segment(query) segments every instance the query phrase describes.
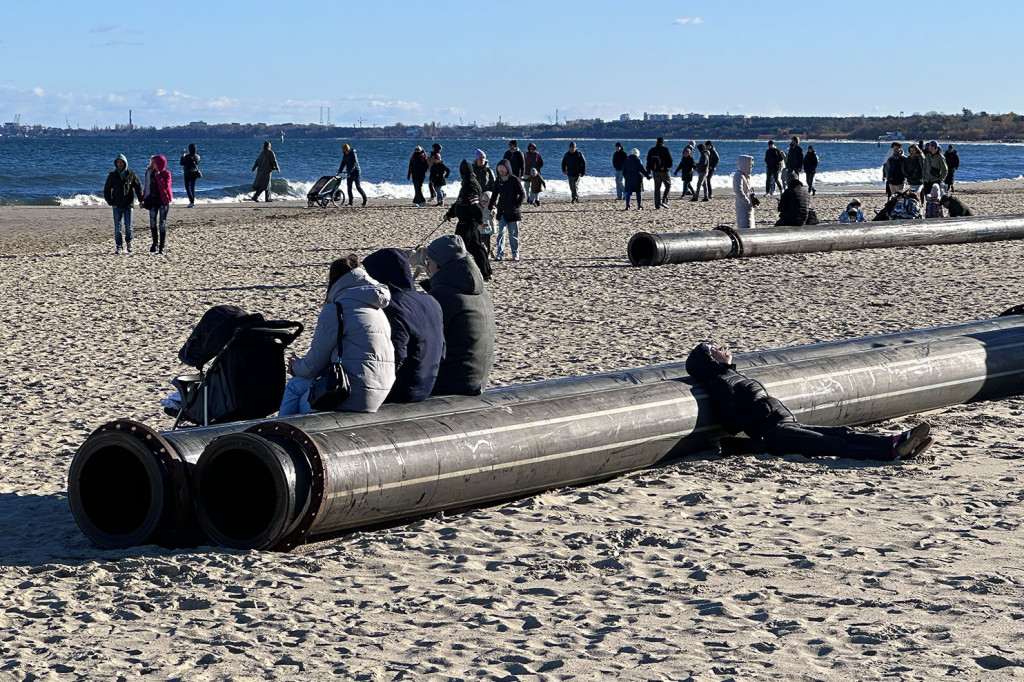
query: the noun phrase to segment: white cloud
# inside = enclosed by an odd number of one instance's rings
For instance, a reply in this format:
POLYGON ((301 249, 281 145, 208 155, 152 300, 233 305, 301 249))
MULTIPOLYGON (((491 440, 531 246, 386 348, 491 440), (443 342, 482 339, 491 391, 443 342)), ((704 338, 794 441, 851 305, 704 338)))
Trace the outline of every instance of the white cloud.
POLYGON ((36 87, 32 89, 32 91, 37 97, 44 97, 46 93, 43 89, 44 88, 36 87))
POLYGON ((675 19, 673 23, 680 25, 699 24, 703 23, 700 17, 694 17, 692 18, 681 18, 675 19))

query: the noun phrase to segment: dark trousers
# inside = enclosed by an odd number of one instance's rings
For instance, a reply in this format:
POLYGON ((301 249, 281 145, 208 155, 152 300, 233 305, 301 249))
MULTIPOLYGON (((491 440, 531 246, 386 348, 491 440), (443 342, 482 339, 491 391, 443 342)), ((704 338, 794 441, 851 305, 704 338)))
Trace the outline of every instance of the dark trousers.
POLYGON ((774 194, 776 187, 782 187, 782 182, 779 176, 779 167, 766 170, 766 194, 774 194))
POLYGON ((663 204, 667 204, 671 183, 670 175, 668 171, 653 171, 655 202, 655 208, 659 208, 663 204))
POLYGON ((352 205, 353 201, 353 184, 355 187, 356 191, 358 191, 362 198, 364 205, 367 198, 365 193, 361 188, 358 173, 354 174, 350 173, 347 177, 347 184, 349 199, 349 205, 352 205))
POLYGON ((946 176, 945 180, 945 184, 947 185, 949 190, 952 190, 954 182, 955 169, 949 169, 946 176))
POLYGON ((813 185, 816 172, 805 172, 807 191, 812 194, 816 194, 816 190, 813 185))
POLYGON ((708 198, 711 198, 713 194, 712 183, 712 178, 715 172, 713 169, 709 169, 706 176, 706 194, 708 198))
POLYGON ((190 204, 195 203, 195 184, 198 176, 185 172, 184 179, 185 188, 190 204))
POLYGON ((684 184, 683 187, 683 191, 681 197, 684 198, 688 195, 693 195, 695 192, 692 183, 692 173, 688 175, 682 175, 681 178, 684 184))
POLYGON ((778 456, 789 454, 797 454, 809 457, 824 456, 835 456, 858 460, 867 460, 890 461, 895 458, 893 450, 893 439, 891 435, 861 432, 848 427, 835 427, 809 426, 796 423, 780 423, 762 435, 762 441, 770 454, 778 456))
MULTIPOLYGON (((425 199, 422 190, 424 178, 413 178, 414 193, 413 204, 421 204, 425 203, 425 199)), ((431 188, 431 196, 433 199, 433 192, 431 188)))
POLYGON ((641 196, 642 194, 639 190, 634 192, 625 192, 626 204, 626 208, 629 208, 631 195, 635 194, 636 198, 636 205, 638 209, 642 208, 641 201, 641 196))
POLYGON ((480 270, 484 280, 489 280, 492 274, 492 270, 489 262, 487 250, 480 238, 478 230, 474 223, 460 220, 457 224, 455 230, 455 234, 462 237, 466 250, 474 260, 480 270))

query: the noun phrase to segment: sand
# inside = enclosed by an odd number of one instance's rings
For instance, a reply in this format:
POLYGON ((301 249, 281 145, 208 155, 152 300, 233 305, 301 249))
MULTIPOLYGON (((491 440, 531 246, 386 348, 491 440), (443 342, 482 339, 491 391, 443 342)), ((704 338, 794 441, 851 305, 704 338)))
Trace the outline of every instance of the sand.
MULTIPOLYGON (((127 417, 164 429, 172 425, 157 404, 171 389, 178 348, 207 307, 228 302, 278 318, 314 323, 330 260, 346 252, 414 244, 437 224, 441 210, 374 201, 366 209, 313 209, 282 203, 171 210, 166 256, 148 254, 148 226, 138 231, 135 254, 115 256, 108 209, 0 208, 0 298, 5 309, 0 384, 0 680, 178 679, 182 680, 405 679, 847 680, 1024 677, 1024 539, 1022 535, 1024 399, 1017 397, 928 413, 938 443, 925 461, 888 466, 831 459, 697 456, 609 481, 352 533, 284 553, 230 552, 218 548, 98 550, 80 533, 68 509, 65 475, 75 450, 97 425, 127 417)), ((492 382, 507 384, 680 360, 698 339, 713 337, 741 352, 962 322, 996 315, 1022 300, 1022 241, 812 254, 632 269, 624 258, 627 239, 637 231, 685 231, 733 221, 732 197, 724 193, 707 203, 672 202, 660 212, 649 210, 624 212, 609 200, 549 201, 524 213, 521 263, 497 263, 491 289, 497 312, 497 354, 492 382)), ((1020 182, 963 188, 962 198, 981 214, 1019 212, 1024 195, 1020 182)), ((822 216, 837 216, 850 195, 818 195, 813 204, 822 216)), ((887 431, 908 427, 920 415, 878 425, 887 431)), ((885 197, 858 191, 872 214, 885 197)))

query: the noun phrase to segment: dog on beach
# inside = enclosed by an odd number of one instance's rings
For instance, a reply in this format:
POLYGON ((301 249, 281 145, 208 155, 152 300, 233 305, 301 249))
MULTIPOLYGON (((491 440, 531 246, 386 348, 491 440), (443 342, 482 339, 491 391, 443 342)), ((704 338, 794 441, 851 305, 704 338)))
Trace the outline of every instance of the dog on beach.
POLYGON ((426 258, 426 246, 411 249, 407 252, 407 256, 413 275, 414 280, 418 280, 421 277, 427 277, 426 258))

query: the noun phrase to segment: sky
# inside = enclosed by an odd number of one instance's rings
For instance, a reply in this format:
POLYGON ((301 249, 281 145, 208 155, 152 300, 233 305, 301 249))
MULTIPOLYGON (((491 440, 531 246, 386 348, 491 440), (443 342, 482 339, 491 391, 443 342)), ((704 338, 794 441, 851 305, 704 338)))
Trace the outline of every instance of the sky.
POLYGON ((20 116, 21 123, 90 128, 127 123, 130 108, 135 125, 164 127, 200 120, 210 123, 318 123, 322 121, 344 126, 436 123, 541 123, 580 118, 642 117, 644 113, 724 113, 754 115, 872 116, 969 110, 999 113, 1024 110, 1016 49, 1024 4, 1016 1, 900 3, 865 0, 857 3, 822 1, 695 3, 676 0, 561 1, 501 0, 472 3, 435 1, 304 2, 217 0, 131 3, 49 0, 45 3, 5 3, 0 22, 0 124, 20 116))

